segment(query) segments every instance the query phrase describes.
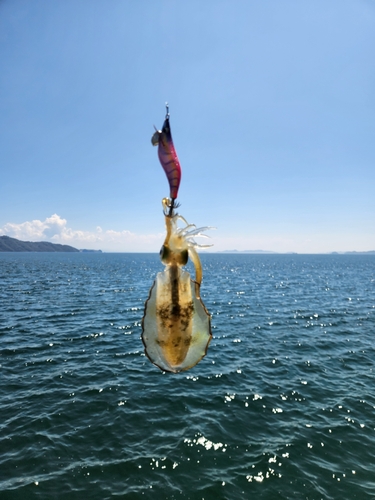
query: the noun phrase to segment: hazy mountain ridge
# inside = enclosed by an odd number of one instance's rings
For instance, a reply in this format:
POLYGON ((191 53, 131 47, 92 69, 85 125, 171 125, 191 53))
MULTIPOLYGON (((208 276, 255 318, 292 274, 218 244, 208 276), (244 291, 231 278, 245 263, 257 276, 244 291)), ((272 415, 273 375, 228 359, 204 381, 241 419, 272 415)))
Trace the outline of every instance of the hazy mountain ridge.
MULTIPOLYGON (((282 254, 295 255, 299 252, 280 252, 264 250, 239 250, 233 249, 235 250, 227 250, 212 252, 210 253, 217 253, 240 254, 282 254)), ((324 254, 331 255, 338 255, 357 254, 361 255, 366 254, 375 254, 375 250, 370 250, 368 251, 339 251, 327 252, 324 254)))

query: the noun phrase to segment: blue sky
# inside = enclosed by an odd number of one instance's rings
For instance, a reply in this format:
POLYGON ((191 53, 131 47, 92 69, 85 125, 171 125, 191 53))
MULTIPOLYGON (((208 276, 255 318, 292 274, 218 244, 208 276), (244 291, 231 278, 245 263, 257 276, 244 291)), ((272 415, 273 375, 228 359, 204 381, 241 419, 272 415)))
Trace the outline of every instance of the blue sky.
POLYGON ((168 183, 150 141, 154 124, 160 129, 165 115, 165 101, 169 102, 173 137, 182 167, 182 180, 179 194, 180 212, 191 224, 216 226, 211 235, 214 250, 228 249, 310 253, 375 250, 375 3, 370 0, 226 0, 181 2, 176 0, 59 0, 2 0, 0 10, 0 233, 26 240, 44 240, 109 251, 158 251, 163 240, 164 227, 161 199, 169 193, 168 183))

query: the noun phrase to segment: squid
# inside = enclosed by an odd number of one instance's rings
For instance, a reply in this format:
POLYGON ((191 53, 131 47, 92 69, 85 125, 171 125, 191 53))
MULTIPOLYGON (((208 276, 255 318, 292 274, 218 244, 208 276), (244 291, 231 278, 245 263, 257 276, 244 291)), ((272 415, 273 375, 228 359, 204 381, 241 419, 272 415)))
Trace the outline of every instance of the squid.
POLYGON ((162 200, 163 211, 166 229, 166 236, 160 253, 161 262, 166 266, 163 272, 158 273, 149 293, 142 321, 142 339, 145 349, 145 353, 152 363, 164 371, 176 373, 192 368, 205 356, 212 337, 211 328, 211 317, 201 298, 200 289, 203 275, 201 262, 196 249, 206 247, 211 245, 198 245, 193 238, 206 236, 203 232, 211 227, 198 228, 193 224, 188 224, 184 218, 175 211, 178 206, 175 201, 177 197, 181 178, 181 167, 173 143, 169 121, 169 110, 167 104, 167 111, 162 130, 157 130, 152 137, 152 144, 158 147, 158 157, 169 181, 170 197, 162 200), (184 268, 190 257, 195 269, 194 280, 184 268))

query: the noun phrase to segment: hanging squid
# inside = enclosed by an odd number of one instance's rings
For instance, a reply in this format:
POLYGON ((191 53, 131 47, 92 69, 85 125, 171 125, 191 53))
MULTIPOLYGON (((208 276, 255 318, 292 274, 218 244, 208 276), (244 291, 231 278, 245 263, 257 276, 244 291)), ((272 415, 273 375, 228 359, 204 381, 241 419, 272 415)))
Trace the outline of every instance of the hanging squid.
POLYGON ((205 356, 211 337, 210 316, 200 297, 200 289, 202 278, 202 267, 196 248, 203 247, 194 241, 194 237, 206 236, 201 232, 210 228, 198 228, 188 222, 174 210, 179 206, 175 204, 181 179, 181 167, 173 144, 169 121, 169 112, 168 107, 162 130, 156 130, 152 138, 152 144, 158 147, 159 160, 167 176, 170 188, 170 198, 164 198, 162 202, 167 235, 160 252, 161 260, 166 267, 164 272, 158 273, 145 305, 144 316, 142 320, 142 338, 145 348, 145 352, 151 362, 164 371, 177 373, 192 368, 205 356), (191 278, 189 273, 181 268, 187 264, 189 256, 195 268, 195 279, 191 278), (177 227, 180 221, 185 227, 177 227))

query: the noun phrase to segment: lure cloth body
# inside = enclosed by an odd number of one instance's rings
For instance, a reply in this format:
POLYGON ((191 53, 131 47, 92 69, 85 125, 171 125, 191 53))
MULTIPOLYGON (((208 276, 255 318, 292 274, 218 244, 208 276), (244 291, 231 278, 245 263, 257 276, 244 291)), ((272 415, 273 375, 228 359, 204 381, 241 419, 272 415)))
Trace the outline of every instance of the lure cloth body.
POLYGON ((169 120, 169 112, 167 106, 167 112, 162 130, 156 130, 151 140, 154 146, 158 145, 158 154, 159 160, 166 174, 170 188, 170 198, 173 200, 177 198, 181 179, 181 169, 180 164, 174 145, 172 138, 169 120))

